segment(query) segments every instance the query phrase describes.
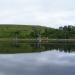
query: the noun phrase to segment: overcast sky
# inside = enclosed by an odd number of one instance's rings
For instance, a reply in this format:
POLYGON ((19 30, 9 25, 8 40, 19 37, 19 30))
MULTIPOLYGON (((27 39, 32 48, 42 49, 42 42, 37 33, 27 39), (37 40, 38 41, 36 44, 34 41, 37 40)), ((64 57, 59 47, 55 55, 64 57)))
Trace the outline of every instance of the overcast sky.
POLYGON ((7 24, 5 23, 10 24, 28 24, 37 25, 41 25, 53 27, 57 28, 57 27, 70 24, 75 25, 75 0, 0 0, 0 23, 3 24, 7 24))

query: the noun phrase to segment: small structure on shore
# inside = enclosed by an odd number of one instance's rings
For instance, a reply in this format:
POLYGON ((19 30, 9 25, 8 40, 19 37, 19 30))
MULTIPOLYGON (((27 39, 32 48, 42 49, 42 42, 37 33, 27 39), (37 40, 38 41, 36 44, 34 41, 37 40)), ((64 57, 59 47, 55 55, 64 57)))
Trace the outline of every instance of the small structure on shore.
POLYGON ((48 37, 42 37, 42 42, 44 43, 48 43, 48 37))

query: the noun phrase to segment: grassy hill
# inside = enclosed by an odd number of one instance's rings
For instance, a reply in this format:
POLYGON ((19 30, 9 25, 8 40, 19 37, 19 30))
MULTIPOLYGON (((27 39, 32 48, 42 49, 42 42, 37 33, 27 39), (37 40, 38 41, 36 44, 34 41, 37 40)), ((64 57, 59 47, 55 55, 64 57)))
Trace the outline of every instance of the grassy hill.
POLYGON ((15 38, 17 36, 19 38, 24 38, 22 39, 29 38, 35 38, 39 36, 41 36, 41 38, 44 37, 48 37, 50 39, 75 39, 75 27, 73 26, 68 26, 60 27, 57 29, 52 28, 48 27, 41 26, 37 25, 38 26, 30 25, 22 25, 8 24, 3 24, 1 25, 0 23, 0 38, 15 38))
POLYGON ((35 32, 36 31, 41 33, 42 34, 47 27, 40 26, 26 25, 19 25, 7 24, 4 24, 0 25, 0 38, 14 38, 17 32, 19 38, 31 38, 31 32, 35 32))

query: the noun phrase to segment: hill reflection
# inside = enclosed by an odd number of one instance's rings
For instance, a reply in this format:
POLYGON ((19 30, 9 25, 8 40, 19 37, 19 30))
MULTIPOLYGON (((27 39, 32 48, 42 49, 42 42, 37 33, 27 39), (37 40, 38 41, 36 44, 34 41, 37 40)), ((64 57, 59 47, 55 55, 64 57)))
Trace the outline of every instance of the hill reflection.
POLYGON ((57 43, 23 43, 25 42, 21 43, 22 42, 16 43, 11 42, 7 41, 9 42, 0 42, 0 53, 27 53, 36 52, 40 52, 50 50, 55 50, 53 49, 66 52, 71 52, 75 51, 75 43, 74 42, 68 43, 69 42, 57 43))

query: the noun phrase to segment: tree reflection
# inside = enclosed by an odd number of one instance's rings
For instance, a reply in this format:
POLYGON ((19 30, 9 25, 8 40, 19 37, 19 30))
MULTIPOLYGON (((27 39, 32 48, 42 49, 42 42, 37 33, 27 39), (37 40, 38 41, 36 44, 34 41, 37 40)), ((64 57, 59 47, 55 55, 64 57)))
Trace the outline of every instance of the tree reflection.
POLYGON ((16 43, 14 39, 14 45, 12 41, 10 42, 11 41, 5 42, 0 42, 0 53, 21 53, 34 52, 38 52, 50 50, 57 50, 67 52, 71 52, 75 51, 75 43, 74 42, 72 43, 65 42, 61 43, 57 42, 59 43, 38 43, 40 42, 32 43, 28 43, 22 42, 20 41, 16 43))

